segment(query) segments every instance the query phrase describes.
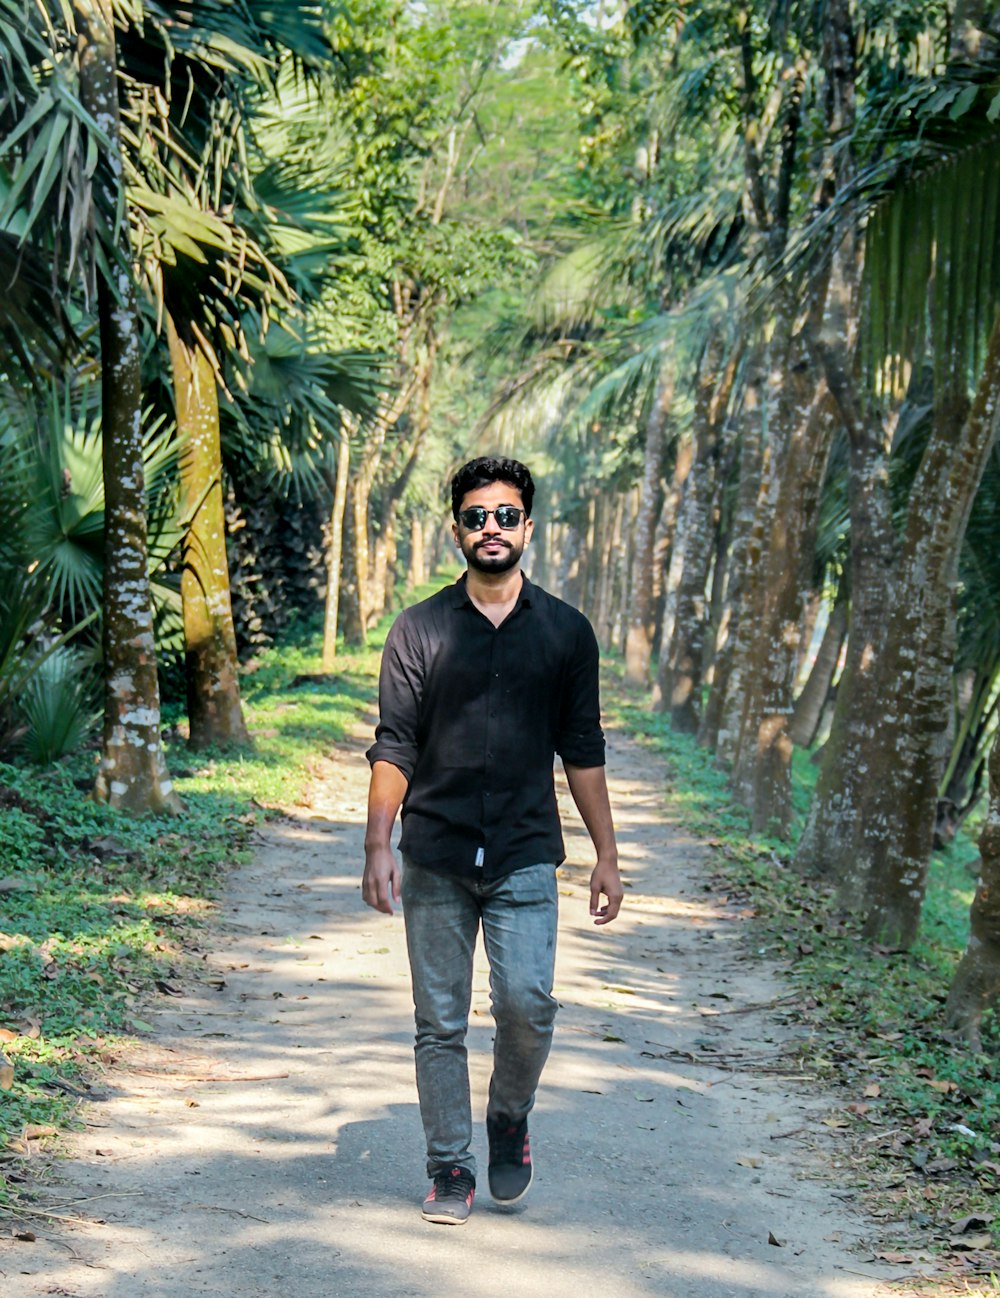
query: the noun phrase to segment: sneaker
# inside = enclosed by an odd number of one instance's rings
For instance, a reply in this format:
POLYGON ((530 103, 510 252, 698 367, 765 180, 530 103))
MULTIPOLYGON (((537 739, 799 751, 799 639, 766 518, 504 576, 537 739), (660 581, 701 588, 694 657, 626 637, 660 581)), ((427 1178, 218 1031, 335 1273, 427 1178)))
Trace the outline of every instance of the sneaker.
POLYGON ((487 1119, 487 1130, 489 1145, 489 1157, 488 1176, 490 1193, 495 1201, 504 1205, 514 1205, 525 1196, 532 1182, 533 1172, 526 1116, 517 1121, 499 1115, 494 1119, 487 1119))
POLYGON ((475 1193, 475 1178, 471 1171, 457 1164, 444 1167, 434 1176, 432 1187, 422 1205, 422 1214, 425 1220, 441 1224, 464 1224, 470 1215, 475 1193))

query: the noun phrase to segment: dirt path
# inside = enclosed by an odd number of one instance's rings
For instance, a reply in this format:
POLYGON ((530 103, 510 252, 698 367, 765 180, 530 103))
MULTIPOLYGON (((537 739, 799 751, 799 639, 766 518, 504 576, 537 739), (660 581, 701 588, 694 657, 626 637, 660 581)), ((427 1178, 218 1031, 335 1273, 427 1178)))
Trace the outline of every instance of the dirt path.
MULTIPOLYGON (((78 1222, 32 1221, 37 1243, 0 1241, 0 1288, 6 1298, 53 1294, 85 1298, 184 1298, 205 1294, 243 1298, 639 1298, 874 1298, 887 1268, 871 1261, 845 1193, 820 1180, 819 1121, 830 1103, 807 1080, 781 1071, 781 1046, 791 1038, 775 1010, 747 1010, 779 998, 784 990, 739 956, 740 917, 705 890, 705 849, 663 816, 663 772, 649 753, 615 733, 610 737, 609 772, 629 889, 624 915, 610 929, 594 929, 587 914, 588 843, 564 804, 570 862, 563 869, 556 1043, 531 1126, 537 1180, 523 1212, 501 1214, 483 1192, 464 1229, 426 1225, 417 1208, 425 1188, 421 1133, 412 1075, 411 1010, 401 917, 383 918, 363 907, 358 886, 367 773, 360 737, 327 762, 310 808, 268 828, 255 864, 235 872, 202 977, 188 980, 184 999, 161 999, 155 1011, 156 1036, 108 1081, 106 1102, 87 1106, 86 1127, 50 1195, 50 1209, 78 1222), (712 1052, 761 1061, 757 1071, 679 1062, 712 1052)), ((479 963, 470 1036, 474 1095, 483 1112, 491 1042, 485 966, 479 963)))

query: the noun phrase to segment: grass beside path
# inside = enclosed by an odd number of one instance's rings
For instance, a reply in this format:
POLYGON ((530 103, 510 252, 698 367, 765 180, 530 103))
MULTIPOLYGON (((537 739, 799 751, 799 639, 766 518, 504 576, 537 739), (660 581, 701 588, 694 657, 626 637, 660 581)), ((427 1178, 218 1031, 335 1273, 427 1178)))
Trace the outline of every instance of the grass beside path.
MULTIPOLYGON (((951 976, 965 946, 978 857, 974 842, 966 837, 933 860, 920 940, 909 953, 876 949, 862 941, 857 923, 837 907, 830 890, 797 874, 790 864, 795 844, 751 834, 743 810, 733 803, 725 775, 692 738, 672 732, 664 716, 650 713, 645 700, 621 685, 618 663, 611 663, 606 708, 612 718, 666 759, 669 775, 665 798, 680 822, 715 848, 718 889, 753 910, 752 951, 779 965, 797 993, 795 1004, 781 1012, 801 1027, 796 1065, 837 1091, 842 1100, 825 1122, 843 1138, 840 1165, 845 1181, 863 1191, 870 1209, 897 1225, 900 1261, 911 1258, 915 1240, 970 1281, 969 1294, 1000 1293, 997 1196, 1000 1191, 1000 1028, 992 1015, 983 1036, 989 1053, 975 1055, 957 1046, 943 1031, 943 1009, 951 976)), ((794 797, 801 824, 817 771, 800 752, 794 771, 794 797)))
MULTIPOLYGON (((392 616, 371 634, 366 652, 341 651, 333 676, 321 676, 319 633, 307 629, 285 646, 266 651, 242 680, 246 719, 254 741, 252 751, 188 753, 174 727, 168 727, 168 763, 186 809, 181 817, 128 817, 91 802, 95 753, 80 753, 48 769, 0 763, 0 1206, 15 1204, 21 1184, 37 1178, 46 1147, 74 1121, 75 1106, 101 1069, 150 1026, 141 1018, 144 1001, 176 991, 172 983, 212 906, 228 867, 246 858, 253 826, 280 807, 294 804, 308 782, 316 759, 338 741, 376 697, 379 653, 392 616)), ((421 598, 441 585, 438 581, 409 597, 421 598)))

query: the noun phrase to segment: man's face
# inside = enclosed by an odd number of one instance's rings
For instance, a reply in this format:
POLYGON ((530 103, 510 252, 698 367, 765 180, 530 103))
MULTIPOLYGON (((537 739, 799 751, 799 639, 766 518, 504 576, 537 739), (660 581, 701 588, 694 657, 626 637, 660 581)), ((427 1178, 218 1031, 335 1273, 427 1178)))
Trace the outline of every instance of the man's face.
POLYGON ((512 506, 522 511, 522 516, 514 530, 499 527, 494 513, 489 513, 483 526, 478 529, 467 528, 460 520, 452 525, 455 539, 470 567, 484 573, 503 573, 517 566, 533 528, 533 521, 523 517, 523 502, 520 492, 512 485, 502 482, 495 482, 467 493, 461 502, 460 512, 476 507, 491 511, 506 506, 512 506))

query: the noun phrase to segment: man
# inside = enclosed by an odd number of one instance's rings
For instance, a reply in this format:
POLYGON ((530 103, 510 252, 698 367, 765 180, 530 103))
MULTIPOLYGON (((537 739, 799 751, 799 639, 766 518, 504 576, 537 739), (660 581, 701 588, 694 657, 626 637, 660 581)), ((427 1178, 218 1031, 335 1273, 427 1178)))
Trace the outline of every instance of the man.
POLYGON ((496 1028, 487 1117, 490 1192, 497 1203, 512 1205, 524 1197, 533 1179, 527 1120, 551 1042, 556 1003, 552 995, 556 931, 556 866, 565 859, 553 783, 554 753, 561 755, 570 789, 598 854, 590 885, 590 912, 599 926, 616 918, 623 894, 606 783, 598 693, 598 647, 586 617, 529 582, 520 570, 523 551, 531 536, 534 485, 528 468, 514 460, 481 458, 466 464, 452 480, 453 535, 468 567, 460 581, 399 615, 385 644, 380 681, 380 722, 368 757, 372 767, 362 893, 367 904, 385 913, 402 897, 415 1007, 417 1083, 431 1185, 422 1212, 427 1221, 461 1225, 469 1216, 476 1187, 466 1046, 474 950, 480 922, 490 967, 491 1002, 496 1028), (401 871, 390 846, 391 832, 402 806, 401 871))

